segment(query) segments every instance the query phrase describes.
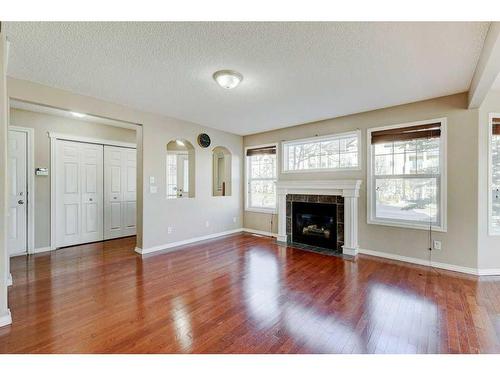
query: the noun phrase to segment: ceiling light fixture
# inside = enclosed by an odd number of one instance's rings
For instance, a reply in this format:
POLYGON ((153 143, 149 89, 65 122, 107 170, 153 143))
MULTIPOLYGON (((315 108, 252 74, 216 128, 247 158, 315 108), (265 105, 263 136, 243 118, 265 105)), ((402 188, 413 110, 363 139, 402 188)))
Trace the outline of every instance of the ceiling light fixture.
POLYGON ((78 118, 82 118, 86 116, 86 115, 81 113, 75 112, 71 112, 71 115, 78 118))
POLYGON ((232 89, 238 86, 243 79, 243 75, 238 72, 231 70, 221 70, 213 73, 213 79, 222 87, 226 89, 232 89))

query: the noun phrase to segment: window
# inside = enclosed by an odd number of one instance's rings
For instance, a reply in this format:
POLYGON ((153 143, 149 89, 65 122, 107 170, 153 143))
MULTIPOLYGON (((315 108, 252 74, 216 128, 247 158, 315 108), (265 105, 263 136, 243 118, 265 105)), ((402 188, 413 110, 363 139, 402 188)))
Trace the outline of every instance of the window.
POLYGON ((490 196, 489 219, 490 235, 500 235, 500 114, 494 116, 490 116, 490 184, 489 182, 490 196))
POLYGON ((283 172, 297 172, 342 170, 359 169, 359 155, 360 133, 359 131, 299 140, 283 142, 283 172))
POLYGON ((276 187, 275 185, 277 178, 276 145, 265 146, 246 149, 247 171, 247 182, 246 209, 250 211, 271 212, 275 211, 276 207, 276 187))
POLYGON ((445 119, 373 129, 369 129, 368 134, 369 161, 368 168, 368 222, 374 224, 382 224, 425 229, 431 226, 435 230, 446 231, 446 181, 445 160, 446 130, 445 119))

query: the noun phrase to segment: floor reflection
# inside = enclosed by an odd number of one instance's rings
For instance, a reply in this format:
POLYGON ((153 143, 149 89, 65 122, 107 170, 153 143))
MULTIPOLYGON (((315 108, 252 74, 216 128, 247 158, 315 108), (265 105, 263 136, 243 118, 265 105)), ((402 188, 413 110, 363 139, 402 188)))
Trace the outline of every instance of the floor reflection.
POLYGON ((439 329, 439 309, 433 301, 409 290, 378 283, 371 285, 368 289, 358 288, 358 274, 355 266, 334 275, 336 281, 349 286, 343 290, 352 305, 333 301, 326 307, 320 293, 314 296, 293 290, 293 284, 307 283, 309 280, 300 280, 294 275, 284 278, 280 272, 282 262, 287 261, 279 254, 253 249, 246 253, 245 264, 244 294, 248 312, 259 328, 272 328, 278 331, 284 330, 300 345, 304 346, 308 351, 338 353, 342 352, 377 353, 414 353, 429 351, 434 352, 438 350, 438 342, 428 339, 435 336, 439 329), (355 318, 349 312, 360 309, 355 318))
POLYGON ((182 297, 174 297, 171 302, 172 307, 171 312, 174 323, 176 338, 181 350, 184 352, 189 352, 191 349, 193 343, 190 316, 183 301, 182 297))
POLYGON ((409 353, 417 353, 423 351, 437 352, 437 342, 429 340, 439 329, 439 310, 436 304, 432 301, 408 290, 401 290, 395 287, 382 284, 374 284, 369 289, 367 301, 367 318, 368 323, 367 336, 367 351, 371 353, 385 352, 390 353, 402 352, 409 353))
POLYGON ((297 304, 296 306, 288 306, 284 311, 284 321, 287 332, 300 342, 304 343, 308 349, 317 353, 325 352, 326 353, 341 353, 345 349, 350 353, 350 349, 346 347, 347 343, 351 347, 361 347, 361 341, 357 334, 347 325, 332 315, 325 316, 321 314, 314 308, 306 308, 297 304))
POLYGON ((243 282, 243 287, 245 300, 251 315, 256 321, 259 327, 263 328, 271 326, 280 318, 279 294, 281 287, 279 268, 275 255, 265 251, 252 250, 246 253, 245 260, 245 278, 243 282))

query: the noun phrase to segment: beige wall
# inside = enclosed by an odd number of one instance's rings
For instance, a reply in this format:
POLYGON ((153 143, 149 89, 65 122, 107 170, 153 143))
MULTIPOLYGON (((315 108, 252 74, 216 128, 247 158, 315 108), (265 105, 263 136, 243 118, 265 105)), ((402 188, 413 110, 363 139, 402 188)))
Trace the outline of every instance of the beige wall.
POLYGON ((500 113, 500 92, 492 91, 487 96, 479 110, 478 132, 479 136, 479 141, 478 156, 479 160, 478 165, 478 260, 479 268, 490 269, 500 269, 500 236, 488 236, 488 202, 489 188, 488 183, 489 175, 488 165, 489 133, 489 113, 500 113))
POLYGON ((119 105, 26 81, 8 78, 8 94, 12 98, 100 116, 140 124, 138 148, 138 212, 142 212, 142 221, 138 220, 138 246, 146 249, 196 237, 238 228, 242 226, 241 172, 242 158, 242 137, 181 120, 135 110, 119 105), (196 198, 167 200, 165 183, 166 173, 165 161, 166 145, 171 139, 185 139, 195 145, 196 161, 196 198), (211 167, 212 161, 211 148, 203 149, 197 146, 196 138, 201 131, 209 134, 212 139, 212 146, 224 146, 232 152, 233 180, 233 195, 229 197, 212 197, 211 188, 211 167), (149 176, 155 177, 158 193, 151 193, 149 187, 149 176), (167 233, 167 226, 173 226, 172 234, 167 233), (209 226, 204 225, 209 221, 209 226))
MULTIPOLYGON (((34 146, 35 150, 34 157, 34 167, 46 167, 50 169, 50 140, 48 136, 48 132, 54 132, 78 136, 82 136, 133 143, 136 143, 136 132, 134 130, 99 124, 52 115, 10 108, 10 124, 16 126, 25 127, 34 129, 34 146)), ((43 248, 50 246, 50 221, 46 219, 50 216, 50 176, 35 176, 35 249, 43 248)), ((34 171, 29 171, 29 173, 34 173, 34 171)))
MULTIPOLYGON (((366 128, 444 117, 448 118, 448 216, 448 229, 446 233, 434 233, 434 238, 441 240, 443 249, 432 253, 433 261, 474 268, 477 266, 477 199, 477 164, 478 136, 476 131, 478 110, 467 110, 467 94, 455 95, 317 122, 244 137, 244 146, 249 146, 335 133, 358 129, 362 130, 361 171, 337 172, 279 174, 279 180, 302 179, 363 179, 359 202, 359 243, 361 248, 429 260, 428 241, 428 232, 423 230, 407 229, 367 224, 366 159, 366 128)), ((271 215, 251 212, 244 212, 244 227, 268 231, 271 227, 271 215)), ((277 231, 277 220, 275 216, 272 225, 273 233, 277 231)), ((279 166, 281 171, 281 148, 278 153, 279 166)))

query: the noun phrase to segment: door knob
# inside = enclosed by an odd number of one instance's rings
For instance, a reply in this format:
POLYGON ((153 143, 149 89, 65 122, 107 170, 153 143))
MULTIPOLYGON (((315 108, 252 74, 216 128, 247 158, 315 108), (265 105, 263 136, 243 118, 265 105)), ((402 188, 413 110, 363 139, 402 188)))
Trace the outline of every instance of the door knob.
POLYGON ((89 201, 92 202, 94 200, 91 198, 89 198, 89 201))
POLYGON ((22 205, 23 203, 24 205, 24 200, 18 200, 18 204, 22 205))

